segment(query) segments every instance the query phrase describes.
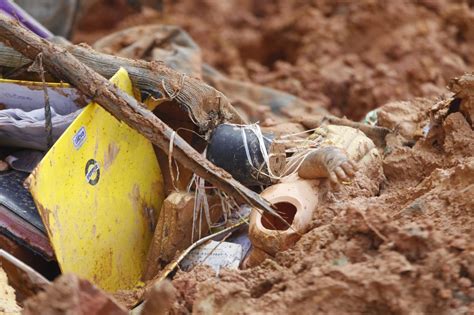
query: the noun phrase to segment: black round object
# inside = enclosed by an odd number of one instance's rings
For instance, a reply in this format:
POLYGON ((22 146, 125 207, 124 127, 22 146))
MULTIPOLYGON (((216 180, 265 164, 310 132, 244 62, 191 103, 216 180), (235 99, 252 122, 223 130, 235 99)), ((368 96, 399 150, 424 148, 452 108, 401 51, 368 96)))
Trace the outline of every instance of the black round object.
MULTIPOLYGON (((238 181, 247 186, 267 185, 271 183, 271 179, 260 171, 267 173, 267 169, 264 163, 264 159, 260 148, 259 141, 254 132, 240 125, 226 124, 222 124, 215 128, 211 135, 207 150, 207 159, 228 172, 238 181), (252 162, 253 166, 250 163, 246 152, 242 130, 245 132, 248 151, 248 154, 252 162)), ((263 136, 265 146, 268 153, 275 135, 264 133, 263 136)))

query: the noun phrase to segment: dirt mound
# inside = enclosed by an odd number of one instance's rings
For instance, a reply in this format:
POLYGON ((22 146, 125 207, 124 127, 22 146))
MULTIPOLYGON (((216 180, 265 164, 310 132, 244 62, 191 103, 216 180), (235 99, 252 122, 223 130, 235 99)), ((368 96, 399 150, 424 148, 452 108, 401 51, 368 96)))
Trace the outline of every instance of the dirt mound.
POLYGON ((472 45, 470 24, 473 14, 467 3, 447 1, 302 1, 233 1, 218 5, 209 0, 202 6, 188 3, 189 10, 183 10, 184 4, 170 5, 170 22, 182 24, 204 50, 204 60, 224 69, 234 77, 281 89, 311 101, 318 101, 339 109, 342 113, 357 119, 362 117, 369 109, 379 106, 390 100, 406 99, 415 96, 437 96, 451 77, 470 70, 473 61, 467 52, 472 45), (209 21, 202 24, 198 20, 209 21))
POLYGON ((203 59, 234 78, 250 81, 283 90, 324 106, 329 106, 335 112, 359 119, 369 110, 392 100, 408 99, 418 96, 430 97, 440 95, 450 78, 473 69, 473 56, 469 53, 474 47, 472 22, 474 14, 469 1, 430 0, 426 1, 338 1, 326 0, 312 1, 290 0, 256 1, 222 1, 203 0, 199 1, 173 1, 165 2, 163 14, 145 10, 140 13, 122 17, 112 14, 109 23, 102 23, 103 18, 91 16, 80 27, 85 31, 77 33, 76 40, 92 40, 94 36, 90 32, 93 26, 115 25, 119 28, 138 24, 158 22, 183 26, 203 50, 203 59))
POLYGON ((216 313, 235 314, 239 313, 312 314, 319 311, 325 313, 413 314, 417 313, 462 314, 474 311, 474 229, 474 157, 474 132, 461 112, 453 112, 442 119, 440 130, 434 127, 435 122, 430 123, 433 129, 412 147, 403 144, 395 145, 385 154, 384 167, 387 178, 377 197, 351 197, 335 193, 321 205, 314 218, 314 228, 301 239, 294 248, 278 254, 275 261, 268 260, 257 268, 236 272, 224 271, 217 277, 202 276, 203 270, 179 274, 174 281, 175 286, 187 297, 181 306, 199 313, 216 313))
MULTIPOLYGON (((329 194, 316 213, 311 231, 302 237, 295 247, 253 269, 241 271, 223 271, 217 276, 211 271, 200 267, 188 273, 177 273, 173 283, 179 294, 174 312, 217 313, 231 314, 238 313, 313 314, 319 312, 337 314, 358 313, 417 314, 421 313, 454 314, 474 313, 474 134, 471 117, 460 110, 460 100, 444 96, 449 78, 473 70, 474 12, 472 1, 457 0, 385 1, 279 0, 177 1, 166 1, 163 14, 147 10, 124 17, 115 24, 115 29, 143 23, 159 22, 183 26, 202 49, 204 60, 233 78, 265 85, 286 91, 337 113, 360 119, 371 109, 381 106, 378 113, 379 124, 391 129, 384 152, 383 170, 386 178, 375 194, 353 197, 348 190, 329 194)), ((82 40, 86 32, 79 32, 75 40, 82 40)), ((90 41, 95 34, 87 33, 90 41)))

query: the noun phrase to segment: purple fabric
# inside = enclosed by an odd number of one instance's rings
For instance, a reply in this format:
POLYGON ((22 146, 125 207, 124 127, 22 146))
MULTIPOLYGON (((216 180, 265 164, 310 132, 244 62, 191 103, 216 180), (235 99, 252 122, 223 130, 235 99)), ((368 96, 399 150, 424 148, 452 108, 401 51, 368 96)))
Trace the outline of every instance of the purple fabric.
POLYGON ((39 36, 43 38, 48 39, 54 36, 54 35, 31 16, 25 11, 15 3, 11 0, 0 0, 0 10, 4 12, 13 18, 17 20, 23 25, 30 30, 39 36))

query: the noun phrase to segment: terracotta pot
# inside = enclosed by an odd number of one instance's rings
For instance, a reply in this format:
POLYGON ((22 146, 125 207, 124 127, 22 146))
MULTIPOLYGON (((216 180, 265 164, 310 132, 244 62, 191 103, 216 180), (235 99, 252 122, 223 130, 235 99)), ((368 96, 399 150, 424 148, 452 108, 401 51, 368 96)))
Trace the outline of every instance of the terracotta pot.
MULTIPOLYGON (((279 214, 284 218, 286 222, 284 222, 280 219, 267 213, 262 214, 260 210, 253 209, 250 218, 249 233, 249 237, 254 247, 272 256, 278 252, 290 248, 303 234, 309 230, 311 221, 318 204, 318 194, 319 180, 304 180, 295 175, 291 175, 283 182, 270 187, 261 193, 261 196, 268 200, 276 209, 279 214)), ((265 258, 265 255, 257 255, 263 258, 261 259, 256 258, 256 253, 252 252, 248 260, 253 262, 252 265, 265 258)))

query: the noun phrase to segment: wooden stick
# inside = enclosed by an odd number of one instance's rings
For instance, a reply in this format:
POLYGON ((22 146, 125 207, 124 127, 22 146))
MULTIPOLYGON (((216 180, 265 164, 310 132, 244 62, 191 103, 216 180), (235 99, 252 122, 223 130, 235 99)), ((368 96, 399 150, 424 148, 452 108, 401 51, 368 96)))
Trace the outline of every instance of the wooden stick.
MULTIPOLYGON (((190 114, 193 121, 200 127, 201 131, 206 131, 223 122, 231 122, 241 124, 246 123, 224 94, 198 79, 184 75, 168 67, 161 62, 157 61, 148 62, 143 60, 137 60, 114 56, 98 52, 85 45, 74 45, 60 38, 54 38, 57 43, 85 65, 106 78, 111 78, 121 66, 127 70, 135 87, 150 93, 156 98, 170 98, 170 94, 176 94, 173 99, 190 114)), ((28 54, 21 54, 17 50, 3 47, 0 51, 0 66, 18 68, 32 62, 28 54)), ((12 20, 5 16, 5 23, 11 23, 12 20)), ((1 34, 7 41, 9 35, 1 34)))
MULTIPOLYGON (((173 154, 178 161, 188 168, 220 189, 226 192, 240 202, 245 202, 280 217, 270 206, 267 201, 232 178, 227 172, 208 161, 170 128, 143 105, 87 66, 82 63, 64 48, 43 39, 22 27, 19 23, 3 14, 0 14, 0 40, 32 60, 41 52, 45 68, 54 75, 72 84, 84 94, 98 103, 118 119, 122 121, 142 134, 154 144, 161 148, 165 153, 169 154, 169 144, 172 137, 174 138, 174 147, 173 154)), ((154 63, 149 66, 149 73, 153 74, 155 70, 163 76, 167 75, 173 78, 176 73, 159 63, 154 63)), ((193 91, 202 96, 202 84, 190 79, 187 83, 186 89, 193 91)), ((181 94, 184 98, 180 100, 185 103, 190 94, 181 94)), ((116 71, 121 64, 119 62, 115 67, 116 71)), ((207 97, 201 97, 200 101, 205 101, 207 97)))

